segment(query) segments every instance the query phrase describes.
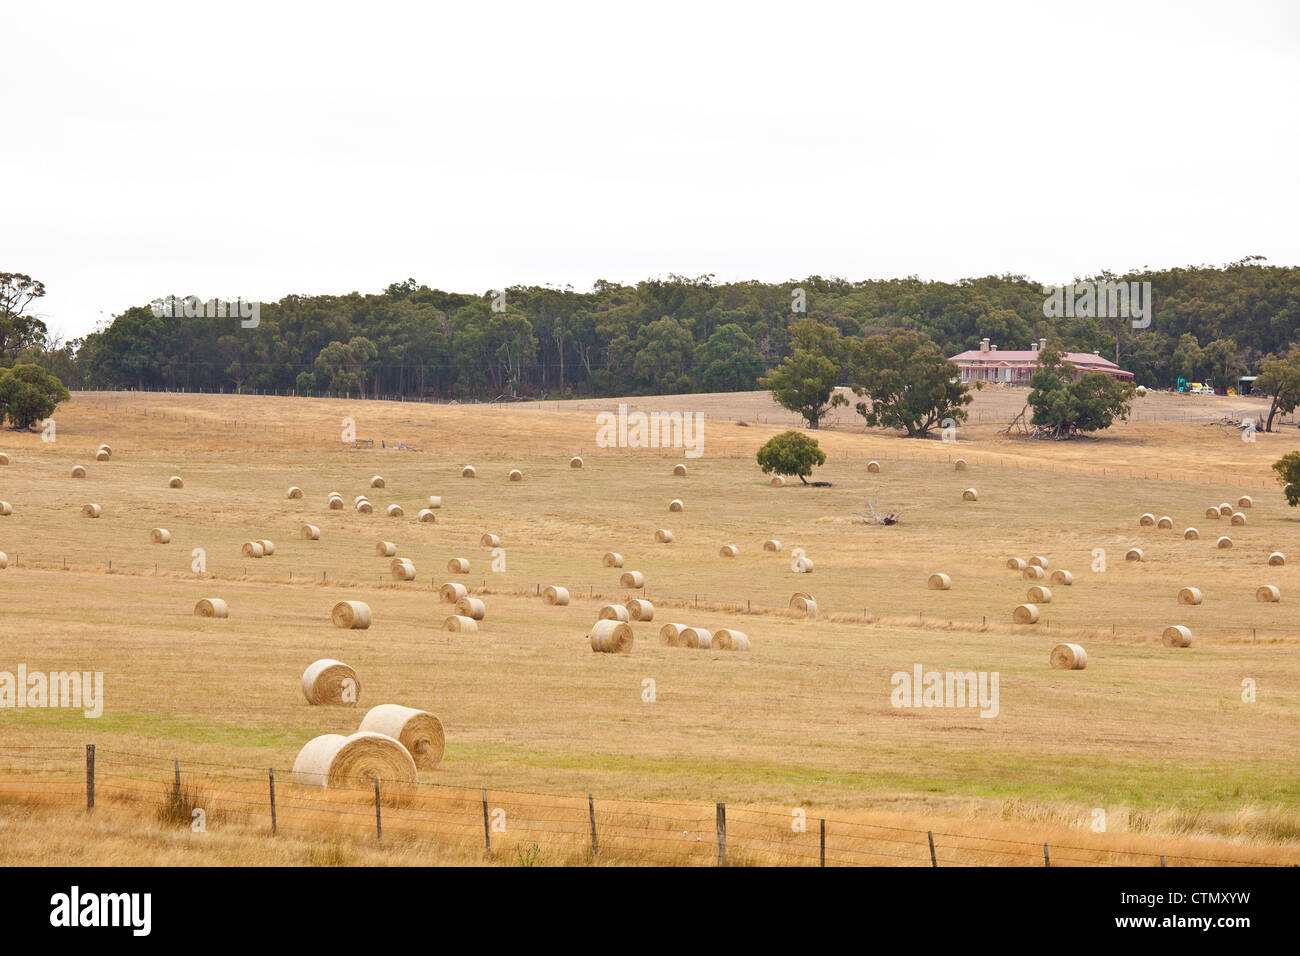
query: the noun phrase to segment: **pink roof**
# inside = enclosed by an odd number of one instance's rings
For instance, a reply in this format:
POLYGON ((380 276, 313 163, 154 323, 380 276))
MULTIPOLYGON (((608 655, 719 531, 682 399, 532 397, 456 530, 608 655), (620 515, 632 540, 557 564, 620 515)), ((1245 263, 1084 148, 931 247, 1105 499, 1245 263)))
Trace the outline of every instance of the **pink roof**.
MULTIPOLYGON (((965 351, 948 359, 957 364, 987 363, 993 365, 1038 365, 1039 352, 1032 350, 1003 350, 983 352, 977 349, 965 351)), ((1104 371, 1131 378, 1133 374, 1123 370, 1114 363, 1096 354, 1070 352, 1065 354, 1064 360, 1084 370, 1104 371)))

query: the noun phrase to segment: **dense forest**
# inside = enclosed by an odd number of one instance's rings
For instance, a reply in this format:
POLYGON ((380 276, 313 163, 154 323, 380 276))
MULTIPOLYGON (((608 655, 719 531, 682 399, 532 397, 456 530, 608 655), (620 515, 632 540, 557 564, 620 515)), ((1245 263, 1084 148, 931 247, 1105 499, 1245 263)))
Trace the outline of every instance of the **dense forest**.
POLYGON ((806 315, 853 338, 898 328, 924 332, 948 355, 976 347, 985 336, 1003 349, 1025 348, 1042 336, 1064 350, 1097 352, 1135 373, 1139 384, 1171 386, 1178 377, 1226 385, 1295 342, 1300 324, 1300 268, 1271 267, 1252 257, 1220 268, 1196 267, 1091 277, 1095 281, 1151 282, 1155 317, 1147 328, 1135 329, 1127 318, 1045 318, 1043 286, 1022 276, 984 277, 949 283, 911 278, 861 281, 816 277, 774 284, 756 282, 716 283, 712 276, 653 279, 630 285, 600 281, 588 292, 548 287, 520 287, 479 295, 439 291, 407 279, 377 294, 293 295, 261 306, 257 327, 245 327, 239 318, 175 317, 147 303, 130 309, 87 337, 66 343, 41 341, 4 357, 42 365, 72 388, 132 388, 380 395, 464 400, 756 389, 758 379, 789 355, 791 322, 806 315))

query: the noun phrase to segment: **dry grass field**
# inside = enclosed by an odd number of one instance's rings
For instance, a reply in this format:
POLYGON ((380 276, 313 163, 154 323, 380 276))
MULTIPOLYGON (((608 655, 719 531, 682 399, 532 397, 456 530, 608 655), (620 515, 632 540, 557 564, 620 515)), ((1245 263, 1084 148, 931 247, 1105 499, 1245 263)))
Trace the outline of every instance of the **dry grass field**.
POLYGON ((770 487, 752 454, 789 420, 761 394, 629 400, 632 408, 701 411, 707 416, 703 457, 687 460, 671 449, 597 449, 594 414, 618 401, 458 406, 208 395, 79 394, 58 410, 56 441, 6 432, 0 494, 14 512, 0 520, 3 670, 104 672, 103 716, 65 709, 0 710, 0 862, 271 864, 475 862, 483 856, 480 787, 505 818, 494 860, 565 864, 587 860, 590 792, 611 863, 711 863, 715 800, 728 803, 734 863, 809 862, 819 816, 829 819, 828 863, 929 864, 925 830, 935 830, 941 863, 1041 863, 1041 843, 1063 844, 1061 862, 1300 862, 1300 515, 1286 507, 1267 466, 1300 443, 1294 428, 1247 443, 1211 421, 1261 402, 1155 395, 1139 400, 1137 419, 1093 440, 1051 444, 999 436, 1016 399, 982 392, 956 444, 863 433, 845 413, 817 436, 831 458, 815 475, 833 488, 770 487), (288 772, 301 745, 321 733, 352 733, 367 707, 391 701, 434 711, 447 729, 446 757, 415 794, 393 794, 382 846, 374 842, 373 795, 292 787, 288 772), (996 672, 1000 686, 996 718, 969 708, 900 709, 891 705, 891 674, 927 670, 996 672), (629 655, 593 654, 585 636, 602 605, 637 595, 656 605, 629 655), (298 686, 304 667, 325 656, 353 665, 363 686, 358 708, 309 707, 298 686), (1031 626, 1011 621, 1030 584, 1004 562, 1036 555, 1073 574, 1031 626), (753 644, 747 653, 662 646, 657 631, 667 621, 744 630, 753 644), (211 813, 204 835, 159 819, 176 761, 211 813), (477 634, 444 632, 437 585, 461 580, 488 608, 477 634), (337 600, 365 600, 375 616, 369 631, 332 628, 329 610, 337 600), (374 542, 388 539, 416 565, 416 581, 394 582, 374 542), (1047 654, 1061 640, 1087 647, 1086 670, 1051 670, 1047 654), (600 557, 612 550, 645 576, 644 590, 625 589, 600 557), (1253 495, 1245 526, 1205 517, 1206 507, 1253 495), (282 802, 280 837, 267 839, 267 768, 274 768, 282 802), (98 808, 84 812, 84 746, 97 745, 98 808), (862 523, 865 498, 905 514, 892 528, 862 523), (1163 647, 1160 632, 1173 623, 1193 629, 1190 648, 1163 647), (225 598, 229 620, 192 616, 201 597, 225 598), (820 613, 809 619, 787 609, 795 590, 814 594, 820 613), (244 559, 239 546, 253 537, 275 541, 274 556, 244 559), (568 587, 573 603, 549 608, 538 595, 548 584, 568 587), (339 441, 345 418, 375 447, 355 449, 339 441), (443 496, 435 525, 415 520, 429 494, 443 496), (791 573, 792 547, 815 559, 813 574, 791 573), (1143 512, 1173 517, 1173 531, 1138 526, 1143 512), (505 569, 495 570, 485 531, 501 536, 505 569), (1201 606, 1178 604, 1181 586, 1201 588, 1201 606), (1262 584, 1280 588, 1279 604, 1256 602, 1262 584), (950 591, 927 589, 933 571, 951 576, 950 591), (448 574, 450 557, 469 558, 470 574, 448 574), (350 501, 365 492, 376 513, 357 514, 350 501), (789 826, 795 809, 809 817, 807 834, 789 826), (297 536, 305 522, 320 526, 317 542, 297 536), (169 529, 170 544, 150 544, 153 527, 169 529), (1106 810, 1106 833, 1093 832, 1094 809, 1106 810), (327 492, 342 494, 346 510, 328 510, 327 492), (99 442, 113 446, 111 461, 94 461, 99 442))

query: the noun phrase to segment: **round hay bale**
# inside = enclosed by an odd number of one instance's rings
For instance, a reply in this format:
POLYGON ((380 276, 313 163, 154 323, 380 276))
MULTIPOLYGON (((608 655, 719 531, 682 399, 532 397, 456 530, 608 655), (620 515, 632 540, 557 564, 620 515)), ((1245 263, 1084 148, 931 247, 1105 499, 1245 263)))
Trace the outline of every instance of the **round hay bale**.
POLYGON ((164 528, 153 528, 150 533, 150 539, 153 544, 165 544, 169 543, 171 539, 170 532, 164 528))
POLYGON ((194 615, 199 617, 224 619, 228 617, 228 606, 225 600, 218 598, 200 599, 196 604, 194 610, 194 615))
POLYGON ((1028 565, 1028 562, 1020 558, 1009 558, 1006 562, 1006 568, 1018 571, 1024 571, 1028 565))
POLYGON ((77 465, 72 468, 71 473, 71 478, 86 478, 86 470, 83 466, 77 465))
POLYGON ((548 586, 543 593, 546 604, 553 606, 565 606, 569 604, 570 600, 570 596, 567 588, 556 586, 548 586))
POLYGON ((102 508, 97 504, 91 503, 83 506, 82 511, 83 516, 91 518, 99 518, 102 513, 102 508))
POLYGON ((684 512, 684 503, 679 499, 674 499, 669 502, 668 510, 671 512, 684 512))
POLYGON ((375 549, 377 556, 393 558, 396 554, 396 547, 395 543, 383 540, 376 542, 375 549))
POLYGON ((1280 591, 1278 587, 1271 585, 1262 585, 1256 589, 1256 601, 1264 603, 1276 603, 1280 601, 1280 591))
POLYGON ((1015 623, 1024 624, 1031 624, 1036 623, 1039 619, 1039 612, 1037 607, 1032 604, 1023 604, 1017 606, 1013 613, 1013 618, 1015 623))
POLYGON ((1239 509, 1247 509, 1253 507, 1253 498, 1249 495, 1243 495, 1238 500, 1237 504, 1239 509))
POLYGON ((482 547, 497 547, 501 546, 501 539, 497 535, 490 533, 486 533, 481 536, 480 542, 482 547))
POLYGON ((1057 569, 1051 573, 1050 580, 1052 584, 1067 586, 1071 586, 1073 582, 1073 576, 1070 571, 1063 569, 1057 569))
POLYGON ((371 708, 360 723, 358 732, 373 732, 397 739, 410 755, 419 770, 433 770, 443 758, 445 747, 445 735, 443 725, 438 717, 425 711, 396 704, 382 704, 371 708))
POLYGON ((112 457, 108 452, 101 449, 96 452, 95 459, 100 462, 107 461, 112 457))
POLYGON ((867 463, 867 471, 870 473, 878 473, 880 470, 880 465, 878 461, 872 460, 867 463))
POLYGON ((644 576, 642 572, 636 571, 625 571, 620 578, 620 586, 630 588, 640 588, 644 587, 644 576))
POLYGON ((327 501, 328 510, 342 510, 344 507, 344 502, 341 496, 331 496, 327 501))
POLYGON ((1087 655, 1085 650, 1081 645, 1070 643, 1063 643, 1055 646, 1050 653, 1049 660, 1052 668, 1069 670, 1084 669, 1087 663, 1087 655))
POLYGON ((0 501, 0 516, 8 516, 12 515, 12 507, 10 503, 6 501, 0 501))
POLYGON ((1132 548, 1127 551, 1125 557, 1125 561, 1142 562, 1144 559, 1144 554, 1142 550, 1138 548, 1132 548))
POLYGON ((6 454, 0 453, 0 465, 9 465, 9 458, 6 454))
POLYGON ((949 575, 944 573, 933 573, 928 578, 927 585, 929 589, 938 590, 948 590, 951 586, 951 580, 949 575))
POLYGON ((1045 570, 1049 567, 1049 562, 1047 558, 1043 556, 1032 556, 1028 561, 1028 565, 1036 566, 1045 570))
POLYGON ((372 620, 370 607, 362 601, 342 601, 337 603, 332 607, 331 618, 332 622, 335 627, 346 629, 369 629, 372 620))
POLYGON ((631 653, 634 636, 631 627, 623 621, 612 619, 602 619, 595 623, 587 635, 593 652, 610 653, 631 653))
POLYGON ((427 507, 430 509, 441 509, 441 496, 431 495, 427 499, 427 507))
POLYGON ((1239 511, 1233 513, 1230 518, 1230 523, 1235 526, 1239 526, 1247 524, 1247 518, 1245 514, 1239 511))
POLYGON ((465 558, 454 558, 449 560, 447 567, 450 573, 467 574, 470 570, 470 562, 465 558))
POLYGON ((311 524, 303 524, 300 529, 300 534, 303 540, 319 540, 320 535, 320 531, 319 527, 311 524))
POLYGON ((659 632, 661 643, 668 646, 677 646, 681 631, 685 629, 686 625, 678 623, 665 623, 661 628, 659 632))
POLYGON ((1163 516, 1158 519, 1157 524, 1157 529, 1172 529, 1174 525, 1172 518, 1168 516, 1163 516))
POLYGON ((173 475, 168 479, 168 487, 175 489, 183 488, 183 481, 181 477, 173 475))
POLYGON ((617 567, 621 568, 623 565, 623 555, 613 552, 606 552, 602 558, 604 567, 617 567))
POLYGON ((791 548, 790 554, 792 558, 806 557, 806 549, 799 547, 791 548))
POLYGON ((470 618, 476 621, 483 620, 485 616, 485 604, 481 599, 467 596, 459 599, 454 606, 456 615, 470 618))
POLYGON ((266 539, 259 539, 259 542, 262 546, 264 555, 269 556, 274 555, 275 548, 274 543, 266 539))
POLYGON ((697 627, 687 627, 680 632, 678 638, 678 645, 692 648, 705 649, 711 648, 713 636, 711 631, 697 627))
POLYGON ((734 545, 725 545, 720 550, 720 557, 727 558, 736 558, 739 554, 739 548, 734 545))
POLYGON ((631 621, 646 622, 653 620, 654 614, 654 605, 649 601, 644 599, 635 598, 627 600, 624 605, 628 613, 631 621))
POLYGON ((1219 511, 1221 516, 1229 516, 1233 513, 1234 509, 1231 504, 1225 502, 1220 504, 1219 511))
POLYGON ((262 558, 264 555, 264 549, 260 541, 248 541, 243 544, 241 550, 242 557, 255 558, 262 558))
POLYGON ((805 592, 796 592, 792 597, 789 603, 789 607, 793 610, 799 611, 809 615, 816 614, 818 609, 815 599, 810 595, 805 592))
POLYGON ((955 470, 962 471, 967 470, 967 463, 964 458, 959 458, 954 462, 955 470))
POLYGON ((572 469, 582 469, 584 464, 583 458, 579 456, 576 456, 570 459, 569 466, 572 469))
POLYGON ((769 483, 771 487, 784 487, 786 483, 784 477, 778 475, 772 477, 769 483))
POLYGON ((746 634, 738 630, 727 628, 722 628, 713 632, 711 646, 723 650, 746 651, 750 649, 750 641, 746 634))
POLYGON ((107 444, 100 444, 97 449, 99 451, 103 451, 107 452, 111 457, 112 453, 112 448, 107 444))
POLYGON ((372 786, 375 780, 389 787, 410 787, 415 785, 418 773, 415 761, 406 747, 393 737, 375 732, 358 732, 346 737, 338 734, 328 734, 316 737, 303 746, 294 762, 291 779, 297 785, 306 786, 363 788, 372 786))
POLYGON ((476 477, 476 469, 471 465, 466 465, 462 470, 461 477, 466 478, 472 478, 476 477))
POLYGON ((1041 580, 1046 578, 1046 572, 1043 567, 1036 565, 1028 565, 1022 573, 1022 577, 1027 580, 1041 580))
POLYGON ((1187 586, 1180 589, 1177 596, 1178 603, 1182 605, 1193 606, 1201 605, 1203 598, 1203 594, 1200 589, 1192 586, 1187 586))
POLYGON ((1227 536, 1220 536, 1216 542, 1216 548, 1221 549, 1230 549, 1234 546, 1231 538, 1227 536))
POLYGON ((1150 513, 1141 514, 1139 521, 1140 526, 1148 527, 1155 525, 1156 519, 1154 515, 1150 513))
POLYGON ((393 579, 400 581, 407 581, 414 580, 416 576, 416 570, 411 560, 407 558, 394 558, 390 563, 390 573, 393 579))
POLYGON ((357 512, 364 514, 371 514, 373 511, 373 504, 367 500, 360 501, 362 502, 357 503, 355 507, 357 512))
POLYGON ((1181 625, 1167 626, 1162 633, 1162 643, 1168 647, 1188 647, 1192 641, 1192 634, 1189 628, 1181 625))
POLYGON ((521 471, 517 469, 511 469, 508 474, 508 480, 512 482, 517 482, 523 480, 523 475, 521 471))
POLYGON ((679 463, 674 466, 673 473, 674 476, 686 476, 687 472, 687 466, 683 463, 679 463))
POLYGON ((1212 507, 1206 509, 1205 516, 1211 519, 1219 519, 1221 516, 1218 508, 1212 507))
POLYGON ((978 494, 976 488, 967 488, 962 493, 962 500, 967 501, 976 501, 978 498, 978 494))
POLYGON ((812 559, 805 556, 795 557, 792 563, 792 573, 812 573, 814 569, 814 563, 812 559))
POLYGON ((417 514, 417 520, 421 523, 436 523, 436 513, 431 509, 425 508, 427 509, 421 509, 417 514))
POLYGON ((769 539, 763 542, 763 551, 778 553, 781 551, 781 541, 774 539, 769 539))
POLYGON ((468 594, 467 588, 462 584, 454 582, 450 582, 442 585, 439 591, 441 603, 455 603, 468 594))
POLYGON ((375 475, 370 479, 369 486, 373 488, 385 488, 385 481, 383 477, 378 475, 375 475))
POLYGON ((1199 530, 1193 527, 1190 527, 1184 530, 1183 536, 1185 540, 1199 540, 1199 530))
POLYGON ((391 504, 386 507, 386 512, 389 517, 396 518, 404 517, 404 510, 399 504, 391 504))
POLYGON ((1269 556, 1267 562, 1268 566, 1284 566, 1286 562, 1286 559, 1284 554, 1280 552, 1272 552, 1269 556))
POLYGON ((4 569, 7 568, 8 562, 8 557, 4 552, 0 552, 0 569, 4 569))
POLYGON ((355 669, 345 663, 332 659, 319 659, 308 666, 302 675, 301 682, 302 691, 309 704, 349 706, 355 705, 360 697, 360 683, 355 669))
POLYGON ((451 615, 444 619, 443 625, 443 629, 448 631, 468 633, 477 633, 477 622, 467 616, 451 615))
POLYGON ((660 529, 655 532, 654 537, 657 543, 671 543, 673 540, 673 533, 667 529, 660 529))
POLYGON ((1027 599, 1030 603, 1037 604, 1041 604, 1050 603, 1052 599, 1052 593, 1049 587, 1042 585, 1034 585, 1029 588, 1027 594, 1027 599))
POLYGON ((302 489, 296 486, 290 486, 287 490, 286 495, 287 499, 301 499, 304 495, 302 489))

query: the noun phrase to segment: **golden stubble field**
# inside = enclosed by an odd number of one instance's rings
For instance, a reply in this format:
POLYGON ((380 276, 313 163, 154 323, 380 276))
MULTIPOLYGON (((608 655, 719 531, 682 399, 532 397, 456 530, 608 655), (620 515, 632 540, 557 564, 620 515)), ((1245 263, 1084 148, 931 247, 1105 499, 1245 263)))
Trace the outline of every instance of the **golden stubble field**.
MULTIPOLYGON (((103 774, 157 784, 172 761, 249 777, 274 766, 285 781, 298 747, 316 734, 352 732, 368 705, 395 701, 437 712, 448 731, 445 761, 422 783, 705 806, 718 799, 788 814, 793 807, 909 826, 996 826, 1029 839, 1143 839, 1172 854, 1181 841, 1231 840, 1274 862, 1300 857, 1300 580, 1300 524, 1270 481, 1266 465, 1294 445, 1285 434, 1246 444, 1211 426, 1171 421, 1121 425, 1102 442, 1018 443, 975 424, 954 447, 838 428, 819 435, 832 458, 817 474, 834 488, 769 487, 751 456, 779 426, 709 418, 705 454, 674 478, 672 453, 595 449, 592 409, 458 407, 221 396, 82 395, 58 410, 56 441, 6 433, 0 495, 14 510, 0 521, 3 669, 103 671, 106 701, 102 718, 49 708, 0 711, 0 750, 18 787, 3 812, 8 860, 31 859, 45 843, 30 793, 44 773, 75 783, 85 743, 97 744, 103 774), (971 709, 891 707, 891 674, 923 668, 998 673, 998 716, 971 709), (602 603, 634 596, 600 560, 607 549, 644 574, 655 621, 638 625, 631 655, 594 655, 584 638, 602 603), (304 667, 323 656, 357 667, 363 692, 358 709, 308 707, 297 684, 304 667), (1003 566, 1007 557, 1041 555, 1074 574, 1031 627, 1010 621, 1030 583, 1003 566), (754 644, 748 653, 662 647, 656 632, 664 621, 743 629, 754 644), (488 604, 478 635, 446 633, 435 585, 460 579, 488 604), (331 628, 328 610, 341 599, 366 600, 375 616, 368 632, 331 628), (383 538, 416 564, 417 581, 394 583, 373 545, 383 538), (1052 671, 1046 655, 1060 639, 1085 644, 1086 671, 1052 671), (1253 494, 1246 527, 1204 517, 1206 506, 1253 494), (896 527, 867 526, 854 517, 866 497, 906 513, 896 527), (370 495, 376 514, 327 510, 327 492, 370 495), (194 601, 214 595, 230 602, 228 621, 193 618, 194 601), (823 613, 807 620, 785 609, 794 590, 812 592, 823 613), (1192 648, 1163 648, 1159 632, 1175 622, 1193 628, 1192 648), (350 451, 337 440, 344 417, 376 448, 350 451), (552 583, 571 589, 570 607, 547 608, 536 592, 552 583), (259 561, 240 557, 241 542, 269 537, 276 553, 259 561), (789 551, 800 546, 816 561, 813 575, 792 574, 789 551), (482 533, 501 535, 506 569, 495 572, 482 533), (414 519, 430 493, 444 498, 435 526, 414 519), (1174 517, 1174 531, 1138 527, 1141 512, 1174 517), (1258 604, 1254 589, 1267 582, 1282 589, 1280 604, 1258 604), (1182 585, 1202 588, 1201 607, 1177 605, 1182 585), (1089 831, 1092 808, 1107 810, 1110 834, 1089 831), (471 560, 470 575, 448 575, 445 563, 457 555, 471 560), (933 571, 951 575, 951 591, 925 588, 933 571), (320 526, 319 542, 297 537, 303 522, 320 526), (168 528, 171 544, 150 545, 152 527, 168 528), (114 446, 111 462, 93 461, 100 441, 114 446), (1288 553, 1287 567, 1265 566, 1272 550, 1288 553), (206 574, 193 572, 194 548, 205 551, 206 574), (1123 561, 1131 546, 1144 548, 1145 563, 1123 561), (656 528, 673 530, 672 545, 654 543, 656 528), (102 518, 81 517, 86 502, 101 504, 102 518), (389 502, 406 508, 401 520, 382 515, 389 502), (581 451, 587 467, 571 471, 567 456, 581 451), (763 552, 765 538, 781 540, 781 554, 763 552), (1254 682, 1256 700, 1242 701, 1243 681, 1254 682), (972 464, 962 473, 947 463, 959 454, 972 464), (1231 534, 1235 548, 1215 549, 1218 535, 1231 534), (379 448, 400 439, 421 452, 379 448)), ((311 849, 236 855, 251 862, 319 862, 311 849)), ((203 863, 188 843, 177 859, 203 863)))

